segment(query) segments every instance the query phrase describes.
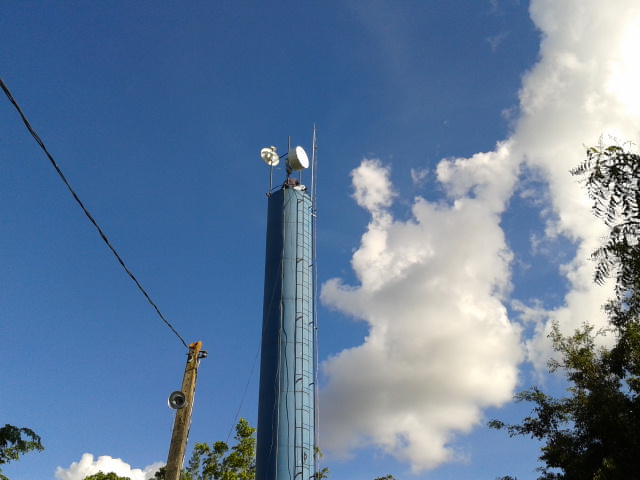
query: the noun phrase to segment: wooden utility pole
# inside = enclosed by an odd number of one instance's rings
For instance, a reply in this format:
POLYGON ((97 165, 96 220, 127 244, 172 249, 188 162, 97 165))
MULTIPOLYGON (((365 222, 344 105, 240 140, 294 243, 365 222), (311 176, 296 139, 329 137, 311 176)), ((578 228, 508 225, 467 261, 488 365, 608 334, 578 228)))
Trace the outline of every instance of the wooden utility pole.
POLYGON ((181 391, 184 395, 184 407, 172 407, 177 409, 166 467, 165 480, 179 480, 183 464, 193 408, 193 403, 199 360, 206 357, 206 351, 201 351, 202 341, 189 344, 189 351, 183 379, 181 391))

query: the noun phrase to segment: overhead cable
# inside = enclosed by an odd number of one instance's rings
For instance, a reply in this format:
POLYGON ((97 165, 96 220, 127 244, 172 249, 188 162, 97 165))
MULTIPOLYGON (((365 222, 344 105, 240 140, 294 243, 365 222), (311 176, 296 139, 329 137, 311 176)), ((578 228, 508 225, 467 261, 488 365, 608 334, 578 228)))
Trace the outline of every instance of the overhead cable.
POLYGON ((123 260, 108 239, 93 217, 81 201, 71 186, 53 158, 48 151, 43 142, 34 130, 6 85, 0 77, 0 86, 21 117, 23 122, 30 133, 44 152, 60 177, 65 184, 72 195, 87 217, 98 231, 101 237, 129 276, 135 283, 138 288, 153 307, 159 316, 164 322, 168 326, 187 349, 189 348, 185 341, 170 323, 163 315, 158 307, 126 265, 123 260))
POLYGON ((230 429, 227 438, 226 443, 228 443, 239 416, 249 387, 252 379, 255 368, 261 349, 262 348, 258 347, 250 373, 241 399, 237 410, 235 416, 233 424, 230 429))

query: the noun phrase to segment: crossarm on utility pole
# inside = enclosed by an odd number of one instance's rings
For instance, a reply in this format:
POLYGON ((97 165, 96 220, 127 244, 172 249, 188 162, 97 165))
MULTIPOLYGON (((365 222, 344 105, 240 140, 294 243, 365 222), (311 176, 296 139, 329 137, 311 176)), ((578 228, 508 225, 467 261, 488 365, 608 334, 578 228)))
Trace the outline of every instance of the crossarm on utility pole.
POLYGON ((189 351, 181 390, 185 397, 185 407, 177 410, 175 419, 170 447, 166 467, 165 480, 179 480, 184 460, 187 441, 191 420, 198 365, 200 359, 206 357, 206 351, 201 351, 202 341, 189 344, 189 351))

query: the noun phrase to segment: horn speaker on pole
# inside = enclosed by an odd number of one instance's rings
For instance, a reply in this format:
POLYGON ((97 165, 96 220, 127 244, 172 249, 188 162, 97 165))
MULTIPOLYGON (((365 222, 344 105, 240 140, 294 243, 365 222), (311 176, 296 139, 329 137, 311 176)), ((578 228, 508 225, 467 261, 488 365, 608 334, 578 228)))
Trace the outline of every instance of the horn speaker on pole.
POLYGON ((168 401, 168 406, 171 408, 176 410, 181 409, 187 406, 186 395, 181 391, 175 391, 170 394, 168 401))

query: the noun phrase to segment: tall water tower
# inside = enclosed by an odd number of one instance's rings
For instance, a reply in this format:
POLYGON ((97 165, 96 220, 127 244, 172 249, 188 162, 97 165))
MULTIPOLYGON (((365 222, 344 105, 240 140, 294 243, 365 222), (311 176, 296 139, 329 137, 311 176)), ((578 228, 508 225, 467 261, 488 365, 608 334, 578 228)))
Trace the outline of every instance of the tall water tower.
MULTIPOLYGON (((300 181, 301 174, 296 178, 290 175, 306 170, 311 164, 302 147, 290 148, 285 156, 279 157, 274 146, 262 150, 261 155, 272 171, 282 158, 286 163, 287 178, 279 189, 268 192, 268 205, 261 355, 256 461, 256 480, 308 480, 315 478, 316 468, 316 318, 315 314, 314 215, 313 188, 311 193, 300 181)), ((314 133, 314 156, 315 161, 315 137, 314 133)), ((311 183, 313 187, 313 164, 311 183)))

